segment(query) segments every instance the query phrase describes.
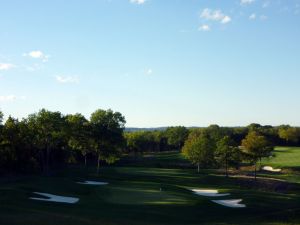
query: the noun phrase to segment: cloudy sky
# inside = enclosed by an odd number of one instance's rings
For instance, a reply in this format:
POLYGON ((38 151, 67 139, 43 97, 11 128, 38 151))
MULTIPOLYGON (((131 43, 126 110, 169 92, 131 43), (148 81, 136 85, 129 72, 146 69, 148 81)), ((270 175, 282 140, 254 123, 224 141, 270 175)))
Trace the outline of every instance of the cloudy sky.
POLYGON ((65 114, 80 112, 88 117, 97 108, 106 109, 110 108, 125 115, 128 126, 148 127, 172 125, 201 126, 216 124, 229 126, 246 125, 252 122, 275 125, 282 124, 300 125, 300 0, 294 0, 90 0, 48 1, 26 0, 2 0, 0 10, 0 109, 6 116, 11 115, 21 118, 42 108, 60 111, 65 114))

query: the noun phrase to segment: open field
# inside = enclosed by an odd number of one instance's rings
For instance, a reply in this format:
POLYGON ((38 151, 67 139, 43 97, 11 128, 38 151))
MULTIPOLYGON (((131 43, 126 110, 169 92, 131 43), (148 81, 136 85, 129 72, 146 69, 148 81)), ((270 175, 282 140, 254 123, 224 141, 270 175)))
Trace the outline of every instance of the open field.
MULTIPOLYGON (((73 225, 80 224, 106 224, 110 225, 121 224, 217 224, 300 224, 300 185, 296 185, 294 189, 286 193, 280 193, 250 189, 239 185, 235 178, 227 178, 215 175, 213 170, 204 170, 199 174, 190 169, 168 169, 145 167, 110 167, 102 168, 100 176, 94 174, 94 168, 85 169, 78 167, 70 168, 51 177, 33 176, 29 178, 21 178, 12 182, 1 182, 0 191, 0 224, 10 225, 25 224, 35 225, 40 224, 50 225, 55 224, 73 225), (79 202, 73 205, 60 203, 33 201, 28 197, 36 197, 32 192, 43 192, 80 198, 79 202), (209 197, 199 196, 192 192, 193 188, 217 189, 222 193, 231 193, 230 197, 209 197), (243 199, 242 203, 246 204, 247 208, 228 208, 211 202, 220 199, 243 199), (109 185, 99 186, 89 186, 76 183, 84 180, 106 181, 109 185)), ((157 160, 177 159, 182 161, 181 156, 166 155, 159 155, 157 160)))
POLYGON ((274 157, 264 159, 262 162, 263 164, 273 166, 271 167, 278 168, 290 168, 299 169, 300 167, 300 147, 276 147, 274 153, 274 157))
POLYGON ((279 179, 285 180, 289 182, 298 183, 300 184, 300 147, 276 147, 274 153, 274 157, 262 159, 262 165, 266 165, 271 166, 275 168, 279 168, 283 169, 283 172, 279 173, 264 173, 262 176, 279 179))

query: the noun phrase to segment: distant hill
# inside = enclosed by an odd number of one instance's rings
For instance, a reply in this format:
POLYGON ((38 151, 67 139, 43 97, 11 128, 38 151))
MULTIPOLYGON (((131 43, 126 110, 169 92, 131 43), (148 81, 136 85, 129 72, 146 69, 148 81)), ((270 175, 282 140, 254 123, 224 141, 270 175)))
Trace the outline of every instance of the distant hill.
MULTIPOLYGON (((144 131, 163 131, 167 129, 169 127, 161 127, 145 128, 130 127, 126 127, 125 130, 125 132, 129 132, 144 131)), ((191 127, 187 127, 188 129, 195 128, 199 128, 201 127, 193 126, 191 127)))
POLYGON ((143 131, 156 131, 154 130, 163 131, 165 130, 169 127, 163 127, 147 128, 142 128, 130 127, 126 127, 125 130, 126 132, 130 132, 143 131))

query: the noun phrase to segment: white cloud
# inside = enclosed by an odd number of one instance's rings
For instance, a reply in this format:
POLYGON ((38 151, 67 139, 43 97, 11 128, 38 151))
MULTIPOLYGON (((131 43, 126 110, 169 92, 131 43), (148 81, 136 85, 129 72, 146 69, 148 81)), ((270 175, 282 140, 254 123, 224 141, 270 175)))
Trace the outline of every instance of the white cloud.
POLYGON ((231 18, 227 15, 226 15, 220 10, 212 10, 208 8, 206 8, 201 12, 200 17, 201 18, 208 20, 216 21, 221 23, 224 24, 225 24, 231 21, 231 18))
POLYGON ((225 24, 230 22, 231 20, 232 19, 228 16, 225 16, 221 21, 222 24, 225 24))
POLYGON ((0 71, 9 70, 15 67, 15 65, 8 63, 0 63, 0 71))
POLYGON ((152 75, 153 74, 153 70, 150 68, 148 69, 146 69, 145 74, 148 75, 152 75))
POLYGON ((267 20, 269 18, 265 15, 261 15, 260 18, 262 20, 267 20))
POLYGON ((26 96, 18 96, 20 97, 13 95, 8 95, 4 96, 0 96, 0 102, 11 102, 17 100, 26 100, 26 96))
POLYGON ((200 31, 210 31, 211 29, 209 25, 205 24, 203 25, 202 25, 197 29, 200 31))
POLYGON ((42 65, 38 64, 34 64, 30 66, 24 66, 25 70, 31 72, 37 71, 42 69, 44 67, 42 65))
POLYGON ((47 62, 50 56, 49 55, 45 55, 42 51, 38 50, 34 50, 36 51, 32 51, 28 53, 24 53, 23 56, 27 56, 35 59, 40 59, 44 62, 47 62))
POLYGON ((255 20, 256 18, 256 14, 254 13, 250 15, 249 18, 251 20, 255 20))
POLYGON ((56 81, 60 83, 65 83, 63 84, 68 83, 79 83, 79 79, 77 77, 71 76, 64 76, 56 75, 58 76, 54 76, 56 77, 56 81))
POLYGON ((270 1, 267 1, 263 3, 262 8, 266 8, 269 7, 270 3, 271 5, 270 1))
POLYGON ((140 5, 145 3, 147 1, 145 0, 130 0, 130 3, 136 4, 140 5))
POLYGON ((254 0, 240 0, 240 4, 243 5, 248 5, 253 3, 254 2, 256 1, 254 0))

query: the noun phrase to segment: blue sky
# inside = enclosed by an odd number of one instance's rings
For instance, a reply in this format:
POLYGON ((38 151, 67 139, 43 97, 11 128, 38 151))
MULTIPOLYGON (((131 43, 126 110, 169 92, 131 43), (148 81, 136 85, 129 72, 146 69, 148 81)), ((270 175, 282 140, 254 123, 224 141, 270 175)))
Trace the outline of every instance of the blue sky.
POLYGON ((300 0, 89 0, 49 1, 27 0, 1 1, 0 16, 0 108, 6 116, 11 115, 20 118, 44 108, 54 111, 58 110, 65 114, 79 112, 88 117, 97 108, 118 110, 126 117, 127 126, 148 127, 176 125, 195 126, 205 126, 211 124, 230 126, 246 125, 253 122, 272 125, 287 124, 300 126, 300 0))

